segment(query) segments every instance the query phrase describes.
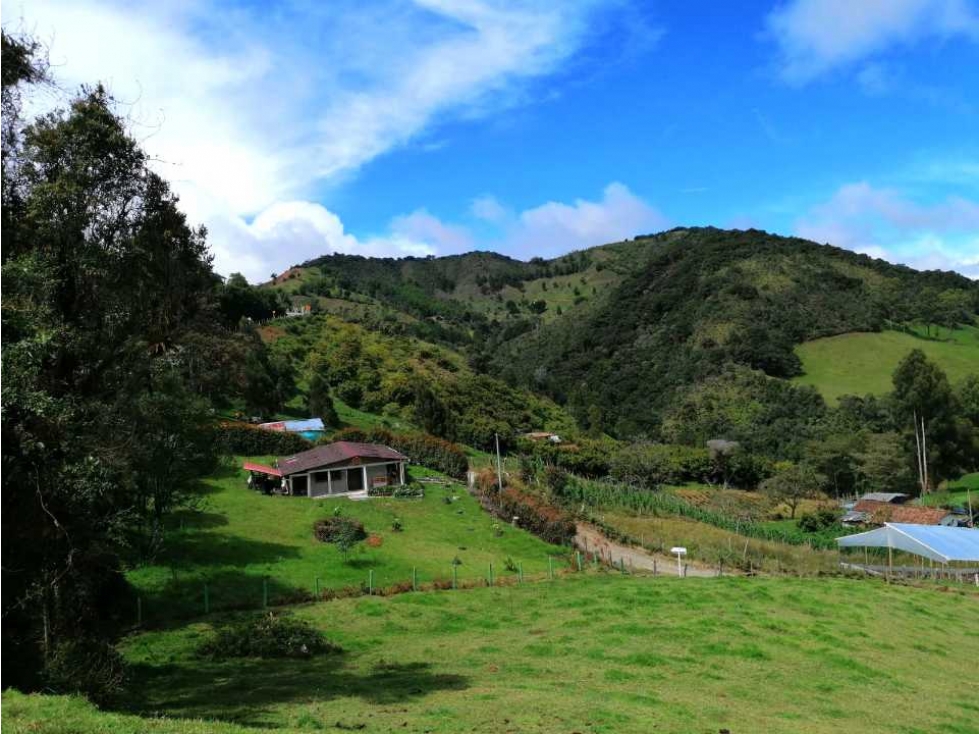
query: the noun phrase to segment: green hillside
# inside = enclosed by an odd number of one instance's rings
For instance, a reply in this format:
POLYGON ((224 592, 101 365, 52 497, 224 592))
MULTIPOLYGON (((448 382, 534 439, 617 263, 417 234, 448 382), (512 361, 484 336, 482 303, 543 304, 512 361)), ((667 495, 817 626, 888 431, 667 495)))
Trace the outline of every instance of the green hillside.
POLYGON ((979 328, 971 325, 951 331, 942 330, 938 337, 931 339, 924 338, 920 335, 890 330, 874 333, 850 333, 809 341, 797 347, 796 352, 802 363, 804 374, 794 379, 796 383, 816 387, 826 400, 833 403, 842 395, 883 394, 891 390, 893 373, 899 362, 913 349, 919 349, 944 369, 953 383, 970 374, 979 374, 979 328))
POLYGON ((582 732, 607 733, 768 732, 772 734, 835 734, 840 731, 977 732, 977 703, 969 686, 979 652, 979 605, 973 592, 950 593, 844 579, 742 578, 712 579, 625 578, 610 574, 515 586, 343 600, 297 608, 294 614, 313 623, 344 648, 344 654, 306 659, 201 660, 194 651, 212 628, 208 622, 130 637, 121 647, 136 672, 119 713, 103 713, 77 699, 3 693, 4 723, 11 732, 152 731, 187 734, 213 730, 229 732, 339 730, 378 732, 582 732))

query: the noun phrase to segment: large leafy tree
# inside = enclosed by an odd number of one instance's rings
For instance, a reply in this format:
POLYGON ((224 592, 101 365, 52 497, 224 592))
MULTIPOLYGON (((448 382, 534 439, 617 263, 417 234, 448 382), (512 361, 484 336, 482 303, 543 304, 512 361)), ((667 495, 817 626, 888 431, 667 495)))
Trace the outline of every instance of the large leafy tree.
POLYGON ((104 88, 84 89, 68 110, 50 113, 23 127, 6 114, 16 115, 23 86, 42 78, 34 44, 3 35, 4 140, 3 175, 4 244, 2 257, 3 473, 3 685, 43 685, 104 695, 119 681, 119 662, 106 640, 115 619, 129 610, 121 567, 124 556, 146 551, 145 539, 157 537, 161 518, 192 489, 195 476, 213 460, 206 405, 186 389, 180 345, 189 328, 206 317, 214 284, 203 230, 189 227, 168 185, 149 168, 146 155, 126 132, 104 88))

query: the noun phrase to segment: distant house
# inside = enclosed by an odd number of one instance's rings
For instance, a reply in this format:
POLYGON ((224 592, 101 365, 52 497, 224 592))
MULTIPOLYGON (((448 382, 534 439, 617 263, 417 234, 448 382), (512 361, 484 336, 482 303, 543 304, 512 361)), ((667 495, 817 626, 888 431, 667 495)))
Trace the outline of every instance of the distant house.
POLYGON ((532 441, 546 441, 557 444, 562 442, 561 436, 550 432, 538 431, 536 432, 531 432, 523 434, 523 437, 532 441))
POLYGON ((871 525, 878 526, 888 523, 899 523, 921 525, 948 525, 955 524, 957 520, 952 513, 945 509, 912 505, 893 504, 887 501, 871 499, 861 499, 842 517, 841 522, 845 525, 871 525))
POLYGON ((405 484, 405 466, 409 458, 387 446, 372 444, 341 441, 325 445, 279 460, 275 467, 246 463, 244 468, 252 472, 280 478, 283 491, 288 494, 320 497, 366 491, 370 487, 397 486, 405 484))
POLYGON ((909 494, 900 493, 872 492, 863 494, 860 498, 860 501, 872 501, 891 504, 905 504, 910 498, 909 494))

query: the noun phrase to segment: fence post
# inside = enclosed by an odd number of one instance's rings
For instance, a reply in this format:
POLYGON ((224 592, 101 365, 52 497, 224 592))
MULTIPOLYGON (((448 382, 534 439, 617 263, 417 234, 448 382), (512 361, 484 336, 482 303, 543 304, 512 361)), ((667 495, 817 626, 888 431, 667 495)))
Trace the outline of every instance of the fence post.
POLYGON ((577 570, 580 572, 583 570, 582 567, 582 563, 581 552, 577 550, 576 555, 577 570))
POLYGON ((412 571, 412 590, 417 592, 417 568, 413 566, 412 571))
POLYGON ((549 580, 553 580, 554 576, 553 567, 553 557, 548 556, 548 570, 549 580))
POLYGON ((369 569, 368 584, 368 594, 371 595, 373 594, 374 576, 374 571, 369 569))
POLYGON ((262 580, 263 594, 262 598, 263 602, 263 608, 268 608, 268 578, 264 576, 262 580))
POLYGON ((489 562, 488 571, 488 585, 493 587, 493 564, 489 562))
POLYGON ((720 559, 719 562, 718 573, 718 577, 722 576, 723 570, 723 559, 720 559))
POLYGON ((452 569, 452 589, 457 589, 457 566, 453 564, 452 569))
POLYGON ((205 614, 208 614, 210 610, 209 595, 209 590, 208 585, 205 581, 203 590, 204 592, 204 610, 205 614))
POLYGON ((624 574, 626 573, 625 562, 625 561, 624 557, 620 557, 620 561, 619 564, 620 568, 620 572, 624 574))
POLYGON ((685 563, 683 567, 683 577, 685 578, 687 577, 688 569, 688 564, 685 563))
POLYGON ((319 599, 321 590, 320 587, 320 579, 319 577, 315 577, 315 595, 317 599, 319 599))
POLYGON ((653 562, 653 575, 656 576, 658 575, 658 566, 657 561, 654 557, 653 562))

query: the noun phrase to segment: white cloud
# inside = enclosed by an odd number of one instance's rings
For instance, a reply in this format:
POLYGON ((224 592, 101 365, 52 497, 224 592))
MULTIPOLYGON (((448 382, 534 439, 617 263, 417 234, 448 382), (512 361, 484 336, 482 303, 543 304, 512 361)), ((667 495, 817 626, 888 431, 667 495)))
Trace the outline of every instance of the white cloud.
POLYGON ((523 211, 509 228, 504 241, 504 251, 526 258, 534 255, 553 256, 574 250, 624 239, 666 228, 669 222, 658 210, 635 195, 623 184, 614 181, 604 189, 601 201, 578 199, 572 204, 549 202, 537 207, 523 211))
POLYGON ((854 64, 883 52, 893 45, 914 43, 928 37, 964 36, 979 42, 979 17, 968 0, 788 0, 769 14, 766 20, 767 31, 779 46, 779 65, 782 78, 791 83, 805 83, 827 72, 854 64))
POLYGON ((893 189, 876 188, 865 181, 842 186, 829 200, 814 207, 796 223, 795 231, 799 236, 819 242, 832 244, 893 262, 903 263, 919 269, 950 269, 974 277, 979 276, 979 203, 959 197, 950 197, 941 202, 926 204, 915 202, 893 189))
MULTIPOLYGON (((270 261, 301 260, 307 241, 338 236, 335 227, 325 227, 324 208, 310 202, 325 184, 334 184, 376 157, 419 139, 450 117, 483 115, 526 98, 528 82, 555 72, 586 43, 595 11, 618 0, 593 0, 556 4, 541 0, 415 0, 411 2, 288 4, 271 13, 262 4, 235 8, 222 3, 167 2, 136 7, 122 0, 23 0, 15 9, 35 33, 49 43, 56 78, 67 88, 103 80, 122 103, 130 103, 135 132, 177 191, 190 218, 208 225, 218 272, 243 271, 256 278, 270 261), (256 232, 256 223, 273 219, 276 227, 256 232), (276 251, 269 256, 264 244, 275 241, 276 251)), ((408 230, 377 240, 357 241, 360 246, 388 244, 394 253, 443 237, 442 246, 459 247, 458 233, 419 230, 433 225, 417 213, 397 225, 408 230)))
POLYGON ((419 242, 430 243, 432 250, 445 251, 461 251, 471 249, 474 243, 471 235, 464 227, 448 224, 443 222, 422 208, 410 214, 397 217, 391 222, 390 229, 395 236, 419 242))
POLYGON ((509 211, 492 195, 484 195, 472 200, 470 207, 470 212, 477 218, 491 223, 498 224, 505 222, 511 215, 509 211))

